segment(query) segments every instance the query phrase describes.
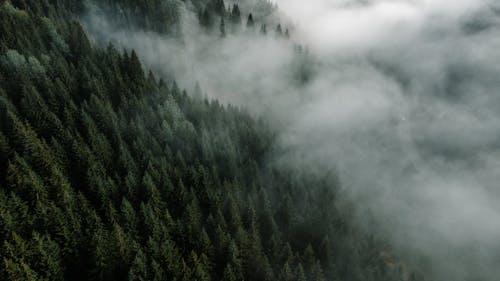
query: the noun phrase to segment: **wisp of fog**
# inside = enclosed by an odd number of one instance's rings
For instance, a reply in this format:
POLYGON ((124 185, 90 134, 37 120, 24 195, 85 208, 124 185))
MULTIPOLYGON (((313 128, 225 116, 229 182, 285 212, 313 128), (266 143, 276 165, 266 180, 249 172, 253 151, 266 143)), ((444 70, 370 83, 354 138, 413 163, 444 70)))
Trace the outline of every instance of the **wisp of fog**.
POLYGON ((196 83, 200 84, 203 94, 230 103, 244 106, 255 115, 265 116, 280 128, 280 144, 289 153, 277 156, 276 161, 293 159, 305 167, 337 171, 346 191, 363 211, 358 215, 361 225, 367 213, 375 219, 376 225, 370 228, 390 240, 396 252, 410 264, 414 262, 431 272, 435 280, 469 280, 473 277, 496 281, 500 273, 500 199, 500 64, 500 6, 489 0, 447 1, 443 0, 279 0, 276 16, 293 28, 291 41, 271 35, 263 36, 252 30, 229 34, 226 38, 206 34, 196 23, 197 19, 188 4, 179 4, 183 10, 182 39, 147 32, 117 29, 97 10, 87 16, 86 27, 96 40, 112 41, 119 46, 136 50, 147 66, 192 92, 196 83), (419 253, 424 259, 414 260, 404 253, 419 253), (297 43, 307 46, 307 50, 297 54, 297 43), (298 83, 300 73, 306 71, 307 79, 298 83))

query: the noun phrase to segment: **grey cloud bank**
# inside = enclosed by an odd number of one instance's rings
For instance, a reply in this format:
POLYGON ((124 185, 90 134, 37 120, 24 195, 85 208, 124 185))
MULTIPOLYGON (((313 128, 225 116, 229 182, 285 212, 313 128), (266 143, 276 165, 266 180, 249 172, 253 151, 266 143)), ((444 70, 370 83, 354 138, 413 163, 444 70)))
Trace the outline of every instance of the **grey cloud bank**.
POLYGON ((360 205, 368 205, 389 235, 403 247, 411 247, 410 251, 419 251, 429 257, 438 280, 467 280, 481 277, 487 280, 496 280, 498 276, 500 222, 499 197, 500 167, 499 159, 500 121, 499 68, 499 40, 498 9, 489 1, 475 1, 369 1, 357 3, 345 1, 317 1, 306 6, 304 2, 282 0, 279 5, 300 21, 297 25, 299 35, 313 46, 320 57, 334 60, 339 57, 356 64, 343 68, 341 74, 325 80, 332 84, 322 89, 323 97, 309 106, 305 117, 294 123, 291 135, 283 138, 294 145, 315 148, 324 162, 334 158, 344 182, 361 200, 360 205))
POLYGON ((500 257, 500 43, 500 7, 491 1, 481 0, 445 1, 441 0, 382 0, 378 1, 318 0, 278 0, 280 12, 294 22, 293 40, 309 46, 309 54, 296 55, 292 42, 271 36, 263 37, 249 31, 231 35, 222 40, 216 36, 208 36, 197 27, 195 16, 186 8, 183 14, 183 42, 152 33, 117 30, 97 13, 89 15, 87 28, 95 38, 114 41, 123 47, 136 49, 148 66, 168 77, 174 77, 183 87, 192 88, 197 80, 208 96, 244 106, 257 115, 264 115, 280 127, 280 143, 293 153, 279 156, 279 160, 299 159, 304 166, 337 170, 347 193, 358 202, 359 208, 372 214, 377 224, 375 231, 395 245, 394 251, 408 261, 424 267, 433 274, 434 280, 498 280, 500 257), (309 76, 305 84, 296 81, 304 67, 309 76), (425 260, 414 261, 404 253, 420 253, 425 260))

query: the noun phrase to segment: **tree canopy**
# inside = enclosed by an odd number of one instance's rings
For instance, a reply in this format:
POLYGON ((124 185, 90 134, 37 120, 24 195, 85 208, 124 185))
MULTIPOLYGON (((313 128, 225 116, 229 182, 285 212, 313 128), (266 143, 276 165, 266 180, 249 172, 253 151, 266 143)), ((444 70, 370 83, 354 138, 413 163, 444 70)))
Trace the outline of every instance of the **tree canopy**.
MULTIPOLYGON (((385 246, 358 230, 350 221, 350 216, 336 207, 340 184, 333 175, 320 176, 295 168, 286 168, 269 162, 276 144, 275 133, 266 121, 253 118, 244 109, 186 93, 173 82, 165 82, 144 68, 135 50, 118 50, 111 44, 104 48, 92 44, 77 18, 84 5, 78 0, 48 1, 17 1, 3 1, 0 9, 0 280, 319 280, 402 280, 401 276, 386 266, 380 255, 385 246)), ((107 0, 116 21, 129 25, 132 17, 140 27, 169 33, 177 28, 177 1, 159 1, 107 0)), ((219 17, 221 34, 225 35, 227 13, 223 0, 192 2, 211 18, 214 11, 219 17)), ((236 4, 230 14, 231 24, 239 24, 242 18, 236 4)), ((248 25, 254 24, 250 13, 248 25)))

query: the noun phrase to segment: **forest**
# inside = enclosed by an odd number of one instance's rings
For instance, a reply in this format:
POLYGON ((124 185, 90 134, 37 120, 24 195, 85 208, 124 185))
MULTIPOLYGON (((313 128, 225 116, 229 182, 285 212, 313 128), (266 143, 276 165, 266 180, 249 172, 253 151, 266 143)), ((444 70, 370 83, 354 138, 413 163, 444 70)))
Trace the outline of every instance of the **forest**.
MULTIPOLYGON (((186 92, 175 82, 147 69, 134 49, 121 49, 109 42, 104 46, 92 41, 79 19, 89 6, 100 4, 117 25, 180 37, 178 8, 185 2, 170 0, 114 0, 98 1, 60 0, 1 0, 0 10, 0 280, 117 280, 284 281, 405 281, 428 280, 393 256, 390 244, 358 227, 353 218, 356 208, 343 194, 342 182, 335 173, 317 173, 292 165, 282 165, 271 160, 280 150, 276 129, 266 119, 250 114, 244 106, 227 104, 199 93, 186 92)), ((291 31, 280 25, 267 26, 262 16, 218 0, 193 0, 191 4, 198 13, 199 24, 214 36, 224 37, 236 25, 254 26, 263 33, 273 32, 288 39, 291 31)))

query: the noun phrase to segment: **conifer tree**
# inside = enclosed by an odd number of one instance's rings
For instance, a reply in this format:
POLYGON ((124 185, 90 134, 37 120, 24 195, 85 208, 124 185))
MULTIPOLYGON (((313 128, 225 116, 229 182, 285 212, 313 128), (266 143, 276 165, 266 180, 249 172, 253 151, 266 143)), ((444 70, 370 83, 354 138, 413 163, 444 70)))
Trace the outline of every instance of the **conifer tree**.
POLYGON ((232 24, 238 25, 241 24, 241 12, 238 4, 233 4, 233 5, 230 17, 232 24))
POLYGON ((224 0, 212 0, 212 4, 214 12, 218 15, 224 18, 226 11, 224 0))
POLYGON ((203 27, 207 28, 211 28, 213 24, 213 18, 211 12, 207 9, 206 8, 201 12, 200 17, 200 23, 203 27))
POLYGON ((307 279, 304 270, 302 266, 303 265, 299 263, 297 267, 296 268, 295 276, 297 281, 306 281, 307 279))
POLYGON ((226 27, 224 17, 221 17, 220 24, 220 29, 219 27, 220 32, 220 36, 221 38, 225 38, 226 36, 226 27))
POLYGON ((251 12, 248 16, 247 23, 247 28, 253 28, 255 24, 254 21, 252 13, 251 12))
MULTIPOLYGON (((256 120, 242 109, 213 100, 193 98, 173 81, 169 85, 154 72, 145 73, 140 57, 134 50, 118 50, 110 44, 106 47, 90 40, 81 21, 83 11, 82 0, 53 1, 3 1, 0 10, 0 279, 13 280, 208 280, 279 280, 320 281, 333 276, 339 280, 401 280, 401 272, 389 270, 379 254, 386 245, 362 235, 338 209, 337 195, 338 181, 287 168, 267 160, 280 149, 275 141, 276 133, 264 120, 256 120)), ((171 37, 179 25, 181 0, 152 0, 144 1, 108 0, 105 11, 115 26, 125 29, 133 27, 171 37)), ((241 8, 235 3, 228 17, 223 0, 193 0, 201 25, 211 32, 219 16, 221 36, 227 35, 227 29, 241 24, 241 8)), ((246 22, 248 30, 255 29, 254 16, 250 13, 246 22)), ((102 6, 98 0, 88 0, 90 5, 102 6)))
POLYGON ((238 280, 230 264, 228 264, 224 270, 223 275, 221 281, 236 281, 240 280, 239 278, 238 280))
POLYGON ((310 271, 310 280, 313 281, 326 281, 323 270, 319 262, 315 262, 313 266, 310 271))
POLYGON ((260 34, 267 35, 267 26, 266 24, 262 24, 261 27, 260 32, 262 33, 260 34))
POLYGON ((281 24, 278 24, 276 30, 277 37, 278 36, 280 37, 283 36, 283 32, 281 24))
POLYGON ((131 281, 145 281, 149 280, 148 277, 147 259, 143 252, 139 249, 135 256, 129 271, 128 274, 128 280, 131 281))
POLYGON ((294 279, 294 275, 288 263, 285 263, 280 273, 279 280, 284 281, 293 281, 294 279))

